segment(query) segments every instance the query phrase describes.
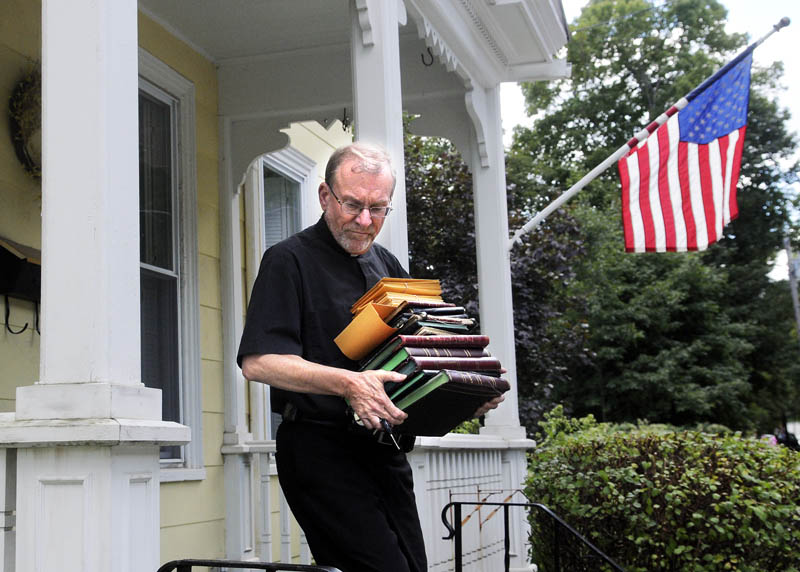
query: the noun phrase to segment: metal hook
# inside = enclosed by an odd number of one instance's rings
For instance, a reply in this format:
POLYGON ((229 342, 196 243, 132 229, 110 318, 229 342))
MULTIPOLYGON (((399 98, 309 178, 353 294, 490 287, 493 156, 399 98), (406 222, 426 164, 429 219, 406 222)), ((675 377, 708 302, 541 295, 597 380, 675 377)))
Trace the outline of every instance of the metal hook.
POLYGON ((351 119, 348 117, 347 113, 347 109, 346 106, 343 110, 343 116, 341 121, 343 130, 347 130, 351 123, 351 119))
POLYGON ((430 57, 430 62, 427 62, 424 54, 421 54, 421 60, 424 66, 429 67, 433 65, 434 61, 434 56, 432 52, 430 47, 428 47, 427 50, 428 54, 430 57))
POLYGON ((9 304, 8 295, 4 295, 5 305, 5 326, 8 331, 12 334, 17 335, 22 333, 26 330, 28 326, 27 321, 25 324, 19 331, 13 331, 9 324, 10 308, 9 304))

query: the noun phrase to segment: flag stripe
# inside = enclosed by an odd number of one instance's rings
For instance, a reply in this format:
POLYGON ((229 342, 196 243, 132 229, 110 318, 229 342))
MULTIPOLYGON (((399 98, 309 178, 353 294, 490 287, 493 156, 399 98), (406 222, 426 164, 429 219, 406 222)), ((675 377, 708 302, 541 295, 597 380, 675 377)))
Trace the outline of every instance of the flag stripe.
POLYGON ((736 132, 732 133, 719 139, 719 152, 721 163, 720 173, 722 178, 721 183, 721 191, 720 196, 722 213, 720 219, 720 226, 719 233, 721 236, 721 227, 730 221, 729 194, 730 167, 732 162, 729 150, 732 146, 730 144, 731 138, 736 132))
MULTIPOLYGON (((679 127, 677 118, 672 118, 663 126, 668 133, 668 142, 669 146, 667 150, 668 158, 666 168, 672 210, 674 230, 674 251, 687 251, 687 238, 684 208, 680 187, 677 149, 679 138, 679 127)), ((671 249, 668 243, 666 248, 671 249)))
POLYGON ((705 217, 705 204, 703 198, 700 172, 699 155, 699 150, 697 144, 686 143, 689 169, 689 186, 690 198, 692 205, 692 212, 694 217, 696 229, 696 248, 703 251, 708 245, 707 221, 705 217))
POLYGON ((661 205, 661 213, 663 221, 664 235, 664 241, 661 246, 660 250, 666 250, 670 245, 674 245, 676 241, 676 228, 673 212, 672 201, 670 196, 669 173, 667 167, 670 155, 669 133, 666 124, 659 129, 657 137, 658 141, 659 157, 657 170, 658 174, 658 186, 661 205))
POLYGON ((732 160, 732 168, 729 186, 729 200, 731 221, 738 217, 737 186, 739 176, 744 140, 747 127, 743 126, 738 131, 738 138, 736 142, 735 149, 732 160))
POLYGON ((623 223, 624 241, 628 252, 632 251, 629 245, 634 244, 631 216, 630 193, 630 179, 628 171, 628 167, 627 158, 623 158, 618 164, 619 173, 622 185, 622 213, 623 223))
POLYGON ((619 163, 624 164, 624 168, 627 178, 627 184, 625 188, 627 197, 628 213, 626 217, 629 221, 630 225, 628 235, 630 239, 626 243, 626 248, 631 252, 644 252, 644 232, 640 210, 639 199, 639 181, 638 156, 634 151, 619 163))
POLYGON ((663 250, 665 232, 663 215, 661 205, 661 199, 658 192, 660 176, 659 171, 659 146, 655 138, 652 145, 648 147, 648 198, 649 202, 654 235, 653 243, 648 250, 653 251, 663 250))
POLYGON ((630 176, 630 202, 633 240, 632 247, 634 252, 644 252, 644 229, 642 221, 639 200, 639 181, 638 158, 638 154, 633 154, 629 156, 627 163, 630 176))
MULTIPOLYGON (((709 174, 709 179, 711 187, 711 194, 714 210, 712 214, 712 220, 714 228, 714 241, 718 240, 721 236, 723 211, 722 206, 723 182, 723 174, 720 147, 720 138, 708 144, 707 143, 708 159, 707 167, 709 174)), ((713 242, 710 239, 709 243, 713 242)))
POLYGON ((637 150, 639 179, 639 190, 638 197, 642 222, 644 229, 644 244, 645 250, 653 250, 655 243, 655 232, 653 224, 653 217, 650 204, 650 196, 649 187, 650 183, 649 154, 649 147, 644 145, 637 150))
POLYGON ((687 233, 687 249, 692 250, 697 250, 697 227, 695 223, 694 209, 691 192, 689 173, 688 144, 679 141, 678 146, 678 157, 680 189, 682 200, 682 212, 686 223, 687 233))
POLYGON ((706 245, 712 243, 716 239, 714 222, 716 214, 714 207, 713 186, 710 169, 709 160, 709 151, 708 144, 696 144, 697 156, 697 166, 699 170, 699 178, 701 199, 705 215, 706 229, 706 245))

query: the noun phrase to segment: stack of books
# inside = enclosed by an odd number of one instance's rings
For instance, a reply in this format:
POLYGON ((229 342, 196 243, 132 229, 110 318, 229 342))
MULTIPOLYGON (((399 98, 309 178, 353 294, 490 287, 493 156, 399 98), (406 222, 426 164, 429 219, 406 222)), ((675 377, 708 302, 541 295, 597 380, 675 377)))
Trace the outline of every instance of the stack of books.
POLYGON ((390 279, 384 278, 352 306, 354 318, 335 341, 347 356, 358 361, 362 371, 379 369, 395 371, 407 375, 404 381, 385 384, 386 392, 398 408, 406 412, 409 416, 399 429, 403 432, 416 435, 441 436, 471 417, 482 404, 510 389, 508 382, 500 377, 502 370, 501 362, 487 352, 488 336, 468 334, 475 324, 463 308, 442 300, 438 280, 390 279))

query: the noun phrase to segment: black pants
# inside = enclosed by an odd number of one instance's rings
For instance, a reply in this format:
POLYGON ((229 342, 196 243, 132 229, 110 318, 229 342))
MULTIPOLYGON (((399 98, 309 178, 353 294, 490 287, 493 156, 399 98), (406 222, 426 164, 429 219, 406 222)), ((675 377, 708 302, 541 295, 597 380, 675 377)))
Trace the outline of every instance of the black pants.
POLYGON ((415 502, 411 469, 403 453, 390 446, 379 444, 370 435, 353 433, 345 429, 304 422, 283 422, 277 433, 277 460, 279 480, 290 508, 305 534, 317 565, 335 566, 344 572, 425 572, 427 568, 424 544, 415 502))

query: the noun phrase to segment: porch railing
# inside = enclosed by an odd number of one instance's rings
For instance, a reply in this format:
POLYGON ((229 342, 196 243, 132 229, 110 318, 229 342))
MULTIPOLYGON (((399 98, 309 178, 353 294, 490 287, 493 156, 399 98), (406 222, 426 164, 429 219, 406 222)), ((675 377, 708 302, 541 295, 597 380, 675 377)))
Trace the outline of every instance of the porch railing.
POLYGON ((619 572, 624 572, 624 569, 547 507, 539 503, 501 502, 464 502, 458 501, 449 503, 442 509, 441 518, 449 534, 442 538, 446 540, 454 539, 454 572, 463 572, 463 549, 462 526, 470 517, 462 520, 462 506, 467 505, 479 507, 486 506, 502 507, 504 532, 504 572, 510 572, 510 547, 509 512, 511 507, 521 507, 538 510, 546 521, 550 523, 552 528, 551 542, 543 544, 551 548, 546 555, 540 555, 546 557, 546 564, 540 565, 540 570, 559 572, 563 570, 572 572, 608 569, 619 572), (576 542, 581 550, 572 550, 569 545, 576 542), (452 508, 453 524, 448 521, 448 514, 452 508), (607 566, 602 567, 601 563, 607 566))

